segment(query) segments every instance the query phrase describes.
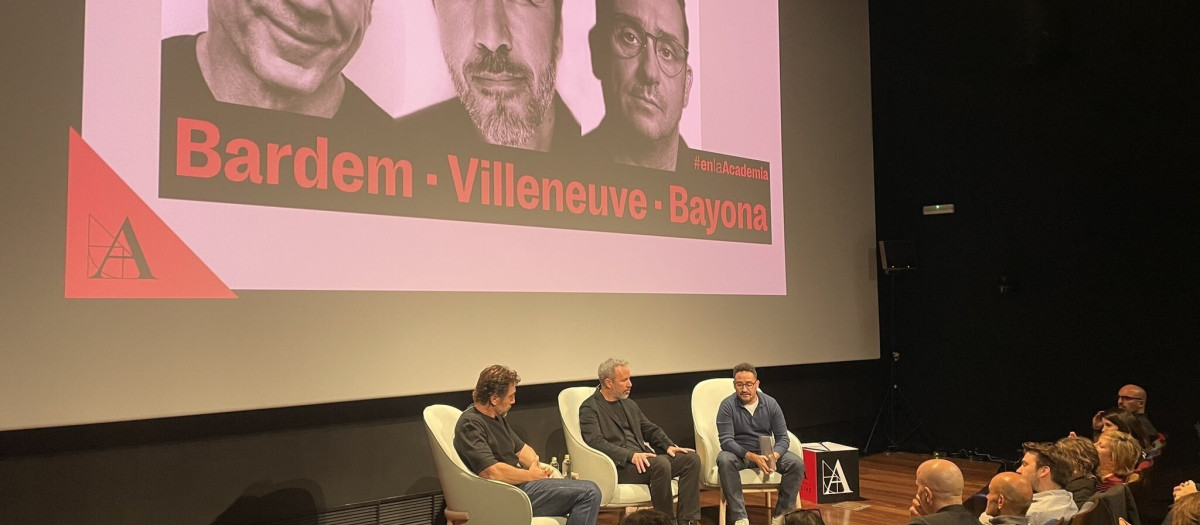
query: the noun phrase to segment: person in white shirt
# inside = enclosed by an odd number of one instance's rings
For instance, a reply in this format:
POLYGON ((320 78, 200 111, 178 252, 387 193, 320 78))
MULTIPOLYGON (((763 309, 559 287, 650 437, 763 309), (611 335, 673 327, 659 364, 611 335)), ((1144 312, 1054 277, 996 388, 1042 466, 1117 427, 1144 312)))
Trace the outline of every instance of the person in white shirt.
MULTIPOLYGON (((1016 472, 1028 481, 1034 492, 1032 502, 1026 513, 1029 525, 1048 525, 1061 519, 1074 515, 1078 510, 1071 493, 1063 488, 1071 479, 1071 470, 1061 451, 1053 443, 1042 443, 1028 442, 1023 445, 1024 455, 1016 472)), ((992 517, 986 511, 979 516, 980 524, 990 525, 992 517)))

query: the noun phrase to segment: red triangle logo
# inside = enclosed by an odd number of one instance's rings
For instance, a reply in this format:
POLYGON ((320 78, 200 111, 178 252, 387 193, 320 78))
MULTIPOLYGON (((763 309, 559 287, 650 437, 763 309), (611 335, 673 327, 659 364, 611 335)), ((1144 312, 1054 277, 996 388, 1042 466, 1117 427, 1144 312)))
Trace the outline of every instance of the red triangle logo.
POLYGON ((234 294, 207 266, 115 172, 82 138, 75 130, 70 129, 65 274, 65 298, 237 298, 234 294))

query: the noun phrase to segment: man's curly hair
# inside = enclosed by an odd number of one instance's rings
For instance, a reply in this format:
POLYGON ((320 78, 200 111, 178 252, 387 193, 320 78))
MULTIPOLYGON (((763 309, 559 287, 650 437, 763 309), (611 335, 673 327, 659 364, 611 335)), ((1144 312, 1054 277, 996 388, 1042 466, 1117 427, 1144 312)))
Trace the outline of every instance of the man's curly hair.
POLYGON ((492 365, 481 371, 472 395, 475 402, 482 405, 489 405, 492 396, 497 396, 503 399, 506 395, 510 386, 518 384, 521 379, 515 371, 503 365, 492 365))

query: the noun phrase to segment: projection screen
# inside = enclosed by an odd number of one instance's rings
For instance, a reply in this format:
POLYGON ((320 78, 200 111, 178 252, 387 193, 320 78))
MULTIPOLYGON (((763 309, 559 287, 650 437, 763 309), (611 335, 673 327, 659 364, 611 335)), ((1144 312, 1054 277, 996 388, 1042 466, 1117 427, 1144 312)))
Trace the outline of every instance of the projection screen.
MULTIPOLYGON (((12 284, 3 319, 8 365, 0 373, 0 430, 92 423, 335 402, 469 389, 479 369, 496 362, 517 368, 526 384, 586 380, 609 355, 630 359, 636 376, 722 369, 744 360, 763 366, 878 358, 867 3, 805 2, 795 23, 781 24, 778 4, 759 2, 693 2, 631 1, 585 1, 349 1, 307 13, 293 3, 210 0, 86 0, 81 127, 64 129, 67 193, 60 202, 19 204, 32 216, 64 224, 57 250, 45 250, 47 273, 12 284), (781 25, 797 44, 783 51, 790 76, 781 79, 781 25)), ((5 225, 6 240, 20 229, 5 225)))

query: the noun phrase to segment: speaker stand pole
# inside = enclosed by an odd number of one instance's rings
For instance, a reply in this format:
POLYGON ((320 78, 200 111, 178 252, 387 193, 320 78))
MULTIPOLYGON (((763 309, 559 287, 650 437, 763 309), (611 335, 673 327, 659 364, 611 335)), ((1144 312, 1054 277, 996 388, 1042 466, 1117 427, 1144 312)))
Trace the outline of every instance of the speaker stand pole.
POLYGON ((889 279, 889 337, 891 356, 888 387, 874 422, 866 444, 863 449, 864 454, 869 453, 872 441, 886 411, 887 416, 884 436, 887 441, 887 452, 895 451, 915 433, 921 431, 927 442, 932 448, 936 449, 936 442, 924 427, 923 423, 911 407, 900 386, 897 376, 897 368, 902 354, 896 351, 895 302, 895 273, 884 270, 889 279), (896 416, 897 400, 900 404, 900 408, 915 425, 901 440, 896 440, 896 416))

